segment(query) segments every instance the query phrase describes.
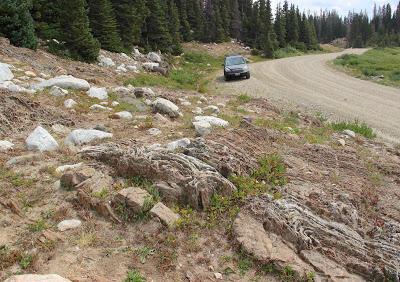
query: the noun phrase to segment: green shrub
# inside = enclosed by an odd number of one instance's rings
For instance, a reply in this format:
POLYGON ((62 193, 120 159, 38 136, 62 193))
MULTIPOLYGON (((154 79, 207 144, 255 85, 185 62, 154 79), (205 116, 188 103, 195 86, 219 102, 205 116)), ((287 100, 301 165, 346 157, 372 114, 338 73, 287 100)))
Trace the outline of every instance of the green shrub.
POLYGON ((127 278, 123 281, 126 282, 145 282, 146 280, 146 278, 140 274, 141 273, 134 269, 132 270, 130 270, 127 274, 127 278))

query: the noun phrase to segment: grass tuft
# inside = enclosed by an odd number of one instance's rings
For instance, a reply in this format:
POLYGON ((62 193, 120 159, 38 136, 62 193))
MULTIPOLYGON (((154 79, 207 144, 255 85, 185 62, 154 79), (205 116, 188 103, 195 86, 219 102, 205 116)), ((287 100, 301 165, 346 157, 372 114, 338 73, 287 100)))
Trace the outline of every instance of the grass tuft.
POLYGON ((137 269, 133 269, 129 271, 128 270, 127 277, 124 281, 125 282, 145 282, 146 280, 146 278, 140 274, 141 273, 136 270, 137 269))
POLYGON ((344 122, 336 122, 330 123, 331 128, 336 131, 341 132, 345 130, 351 130, 369 139, 372 139, 376 137, 376 134, 371 127, 364 123, 360 123, 359 121, 350 122, 346 122, 342 121, 344 122))

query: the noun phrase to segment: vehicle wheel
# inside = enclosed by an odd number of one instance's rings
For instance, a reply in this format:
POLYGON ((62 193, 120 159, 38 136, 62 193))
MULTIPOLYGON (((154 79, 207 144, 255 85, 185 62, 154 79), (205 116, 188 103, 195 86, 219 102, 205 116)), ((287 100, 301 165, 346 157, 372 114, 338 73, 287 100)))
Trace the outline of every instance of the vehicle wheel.
POLYGON ((229 81, 230 79, 230 77, 229 76, 225 76, 225 81, 229 81))
POLYGON ((249 72, 246 76, 246 79, 250 79, 250 74, 249 72))

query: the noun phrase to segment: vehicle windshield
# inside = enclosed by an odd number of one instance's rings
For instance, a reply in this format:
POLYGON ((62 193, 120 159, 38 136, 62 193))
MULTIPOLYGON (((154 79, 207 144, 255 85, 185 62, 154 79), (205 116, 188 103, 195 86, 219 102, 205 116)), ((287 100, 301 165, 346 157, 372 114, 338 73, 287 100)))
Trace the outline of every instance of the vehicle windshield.
POLYGON ((230 57, 226 59, 226 66, 230 66, 237 65, 245 64, 246 63, 243 57, 230 57))

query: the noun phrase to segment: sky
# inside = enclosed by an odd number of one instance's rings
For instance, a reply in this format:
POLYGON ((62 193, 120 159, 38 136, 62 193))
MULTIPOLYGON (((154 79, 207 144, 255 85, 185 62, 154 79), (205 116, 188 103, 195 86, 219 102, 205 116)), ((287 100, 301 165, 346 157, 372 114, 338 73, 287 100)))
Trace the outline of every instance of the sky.
MULTIPOLYGON (((289 0, 288 2, 293 4, 298 5, 301 10, 319 11, 321 9, 327 9, 331 10, 334 9, 340 14, 344 16, 348 14, 348 11, 354 11, 358 12, 362 10, 367 10, 368 14, 372 14, 374 3, 377 3, 377 5, 387 4, 388 3, 392 4, 392 7, 395 8, 399 2, 399 0, 338 0, 289 0)), ((282 2, 285 0, 271 0, 274 8, 278 2, 282 2)))

